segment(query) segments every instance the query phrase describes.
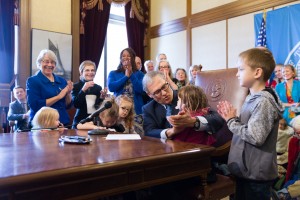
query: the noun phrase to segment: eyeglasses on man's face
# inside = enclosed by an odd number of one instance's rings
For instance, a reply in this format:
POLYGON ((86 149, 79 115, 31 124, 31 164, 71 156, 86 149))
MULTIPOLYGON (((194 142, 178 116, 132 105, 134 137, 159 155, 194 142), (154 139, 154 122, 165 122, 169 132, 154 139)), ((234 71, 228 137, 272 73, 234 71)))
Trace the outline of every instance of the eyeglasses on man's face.
POLYGON ((56 62, 54 61, 47 60, 43 60, 41 61, 47 65, 51 64, 52 65, 56 65, 56 62))
POLYGON ((151 94, 152 96, 156 96, 156 97, 160 96, 162 91, 166 91, 169 87, 169 83, 166 82, 162 87, 151 94))

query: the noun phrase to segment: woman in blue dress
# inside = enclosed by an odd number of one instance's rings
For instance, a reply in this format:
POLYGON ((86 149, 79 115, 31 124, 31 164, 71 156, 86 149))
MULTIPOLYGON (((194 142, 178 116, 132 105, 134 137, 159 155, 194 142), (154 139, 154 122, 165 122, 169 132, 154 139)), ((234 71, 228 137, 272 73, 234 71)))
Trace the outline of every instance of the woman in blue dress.
POLYGON ((45 106, 52 107, 58 111, 60 116, 59 121, 65 125, 63 126, 68 126, 70 122, 69 116, 66 110, 71 107, 72 103, 71 92, 73 88, 73 83, 62 78, 58 76, 53 73, 56 67, 57 62, 57 58, 53 51, 47 49, 43 49, 39 54, 36 61, 36 65, 39 70, 36 75, 34 75, 28 78, 26 84, 27 95, 28 103, 30 107, 30 121, 32 120, 36 113, 39 109, 45 106))

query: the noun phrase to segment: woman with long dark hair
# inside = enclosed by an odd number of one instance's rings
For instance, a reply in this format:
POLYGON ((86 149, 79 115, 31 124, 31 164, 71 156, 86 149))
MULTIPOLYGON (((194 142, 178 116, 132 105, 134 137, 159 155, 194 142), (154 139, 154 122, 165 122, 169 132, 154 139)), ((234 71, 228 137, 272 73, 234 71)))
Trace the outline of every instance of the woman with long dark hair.
POLYGON ((142 80, 144 76, 143 72, 139 71, 136 66, 135 61, 136 54, 132 48, 126 48, 120 52, 120 62, 118 66, 117 70, 111 71, 108 77, 108 87, 109 91, 114 92, 115 97, 123 94, 126 95, 134 100, 134 105, 136 114, 141 114, 142 112, 143 101, 142 94, 143 93, 142 80))

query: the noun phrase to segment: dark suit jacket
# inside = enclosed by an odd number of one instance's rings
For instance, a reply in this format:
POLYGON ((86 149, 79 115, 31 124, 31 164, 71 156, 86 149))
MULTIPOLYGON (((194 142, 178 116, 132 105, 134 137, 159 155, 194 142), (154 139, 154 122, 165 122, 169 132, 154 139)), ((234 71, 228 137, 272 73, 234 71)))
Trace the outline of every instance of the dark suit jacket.
MULTIPOLYGON (((9 109, 7 117, 8 122, 9 121, 17 121, 17 123, 15 127, 17 129, 23 130, 28 128, 28 119, 23 119, 23 114, 25 114, 25 111, 20 103, 16 100, 9 104, 9 109)), ((29 110, 28 104, 27 106, 27 110, 29 110)))
MULTIPOLYGON (((166 118, 166 108, 162 105, 158 103, 154 100, 153 100, 146 104, 143 108, 143 113, 144 121, 143 126, 145 135, 148 136, 160 138, 160 134, 163 129, 170 128, 170 126, 166 118)), ((174 115, 178 114, 179 110, 176 109, 177 101, 178 100, 177 91, 173 91, 173 100, 171 105, 169 106, 172 106, 172 115, 174 115)))
MULTIPOLYGON (((160 138, 160 134, 162 130, 169 128, 170 128, 170 126, 166 118, 166 108, 162 105, 158 103, 154 100, 143 106, 143 112, 144 122, 143 126, 145 135, 148 136, 160 138)), ((205 116, 201 116, 204 117, 208 122, 208 127, 207 131, 209 131, 213 133, 214 134, 218 132, 223 126, 225 122, 225 120, 215 111, 211 109, 210 110, 205 116)), ((172 108, 172 115, 175 115, 180 111, 174 108, 177 106, 178 95, 177 97, 177 91, 174 91, 173 95, 172 108)))

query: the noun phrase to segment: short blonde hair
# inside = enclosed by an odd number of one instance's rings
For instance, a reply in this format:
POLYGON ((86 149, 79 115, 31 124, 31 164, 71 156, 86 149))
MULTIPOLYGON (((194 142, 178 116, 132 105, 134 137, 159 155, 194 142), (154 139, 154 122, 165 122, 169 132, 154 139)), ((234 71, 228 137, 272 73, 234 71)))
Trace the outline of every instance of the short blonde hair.
POLYGON ((32 121, 33 128, 57 128, 56 120, 60 119, 59 118, 59 114, 57 110, 53 108, 44 106, 46 107, 42 107, 35 115, 32 121))
POLYGON ((297 77, 297 73, 295 67, 294 66, 290 64, 285 64, 287 65, 283 65, 281 69, 283 70, 285 68, 289 68, 293 71, 294 75, 293 78, 297 77))

